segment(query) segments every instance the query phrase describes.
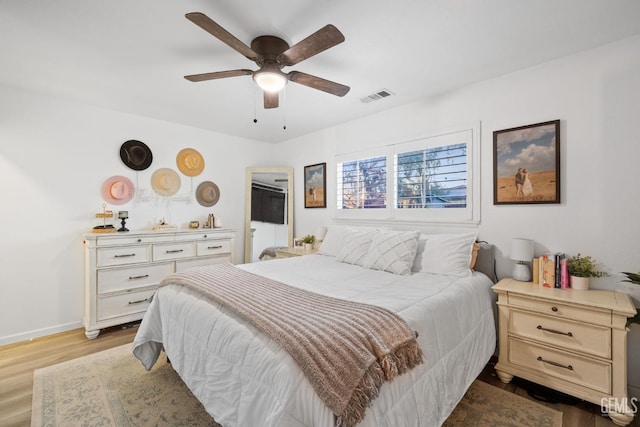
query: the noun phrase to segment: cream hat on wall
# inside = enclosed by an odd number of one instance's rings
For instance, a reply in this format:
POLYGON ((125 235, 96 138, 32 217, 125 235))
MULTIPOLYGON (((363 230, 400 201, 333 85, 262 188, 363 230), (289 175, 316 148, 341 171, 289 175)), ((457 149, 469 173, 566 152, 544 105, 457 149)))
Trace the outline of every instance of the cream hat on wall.
POLYGON ((167 168, 160 168, 154 172, 151 178, 151 185, 153 190, 159 195, 167 197, 175 194, 180 190, 181 182, 179 175, 174 170, 167 168))
POLYGON ((127 177, 116 175, 109 178, 103 183, 101 191, 104 201, 108 203, 108 204, 119 205, 129 202, 133 197, 135 193, 135 188, 132 182, 127 177))
POLYGON ((177 156, 176 161, 178 168, 184 175, 192 177, 199 175, 203 171, 205 163, 203 158, 201 154, 196 150, 192 148, 185 148, 179 152, 177 156))

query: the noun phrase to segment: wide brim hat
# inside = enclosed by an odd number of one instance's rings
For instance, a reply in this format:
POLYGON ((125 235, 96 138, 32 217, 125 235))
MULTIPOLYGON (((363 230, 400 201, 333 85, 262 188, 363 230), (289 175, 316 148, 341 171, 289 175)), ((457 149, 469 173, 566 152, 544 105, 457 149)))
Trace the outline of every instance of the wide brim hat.
POLYGON ((129 202, 133 197, 135 193, 135 188, 131 180, 123 176, 112 176, 103 183, 101 191, 104 201, 113 205, 120 205, 129 202))
POLYGON ((217 185, 210 181, 204 181, 197 186, 196 193, 196 198, 199 204, 206 207, 210 207, 214 205, 219 201, 220 195, 220 191, 217 185))
POLYGON ((192 177, 199 175, 203 171, 205 164, 204 160, 201 154, 196 150, 192 148, 185 148, 179 152, 176 158, 176 161, 178 168, 184 175, 192 177))
POLYGON ((151 185, 153 190, 159 195, 167 197, 175 194, 180 190, 181 182, 179 175, 174 170, 167 168, 160 168, 153 173, 151 179, 151 185))
POLYGON ((126 166, 134 170, 139 171, 145 170, 151 165, 153 158, 152 152, 147 145, 140 141, 136 140, 129 140, 122 144, 120 151, 120 155, 121 159, 126 166))

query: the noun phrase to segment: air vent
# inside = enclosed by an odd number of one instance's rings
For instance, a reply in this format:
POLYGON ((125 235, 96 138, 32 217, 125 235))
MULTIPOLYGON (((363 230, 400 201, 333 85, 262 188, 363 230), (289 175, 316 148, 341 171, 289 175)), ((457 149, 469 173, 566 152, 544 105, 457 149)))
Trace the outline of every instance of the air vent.
POLYGON ((389 96, 394 95, 393 92, 392 92, 387 89, 383 89, 379 91, 369 95, 363 98, 361 98, 361 102, 366 103, 379 100, 385 98, 389 96))

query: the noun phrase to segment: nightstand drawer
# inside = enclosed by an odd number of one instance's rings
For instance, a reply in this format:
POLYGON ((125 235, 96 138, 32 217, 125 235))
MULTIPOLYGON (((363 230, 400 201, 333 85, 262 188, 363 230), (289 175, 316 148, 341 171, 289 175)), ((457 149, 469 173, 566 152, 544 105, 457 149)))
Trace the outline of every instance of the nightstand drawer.
POLYGON ((548 300, 541 300, 519 295, 510 294, 508 298, 509 304, 513 306, 517 306, 527 310, 536 311, 550 316, 605 325, 611 325, 611 314, 610 310, 600 309, 593 307, 587 310, 583 307, 577 307, 548 300))
POLYGON ((572 321, 545 316, 535 313, 524 312, 517 310, 512 310, 509 320, 509 334, 540 341, 546 344, 562 347, 566 349, 607 358, 611 358, 611 332, 609 328, 589 324, 577 323, 572 321))
POLYGON ((157 244, 153 245, 153 260, 156 261, 168 260, 184 258, 196 256, 196 249, 195 242, 179 242, 181 243, 163 244, 157 244))
POLYGON ((556 378, 592 389, 607 394, 611 394, 611 364, 573 354, 513 338, 509 338, 509 344, 508 357, 509 363, 520 366, 524 369, 533 370, 547 376, 556 378))
POLYGON ((156 285, 167 276, 173 273, 173 263, 162 263, 164 264, 147 265, 136 267, 106 269, 98 271, 97 288, 98 294, 120 291, 138 288, 152 285, 156 285))
POLYGON ((98 297, 99 301, 97 308, 97 320, 100 321, 112 318, 128 315, 139 312, 142 313, 146 311, 150 303, 151 297, 154 293, 156 289, 151 289, 146 291, 134 292, 106 297, 98 297))

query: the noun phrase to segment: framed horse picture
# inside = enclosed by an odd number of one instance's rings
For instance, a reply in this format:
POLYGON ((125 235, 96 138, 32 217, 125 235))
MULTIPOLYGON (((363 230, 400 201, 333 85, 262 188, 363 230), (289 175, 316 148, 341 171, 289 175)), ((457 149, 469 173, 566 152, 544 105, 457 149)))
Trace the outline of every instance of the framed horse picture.
POLYGON ((304 167, 304 194, 305 208, 326 208, 326 163, 320 163, 318 164, 310 165, 304 167))
POLYGON ((545 204, 560 203, 560 120, 546 122, 506 129, 493 132, 494 188, 494 205, 511 204, 545 204))

